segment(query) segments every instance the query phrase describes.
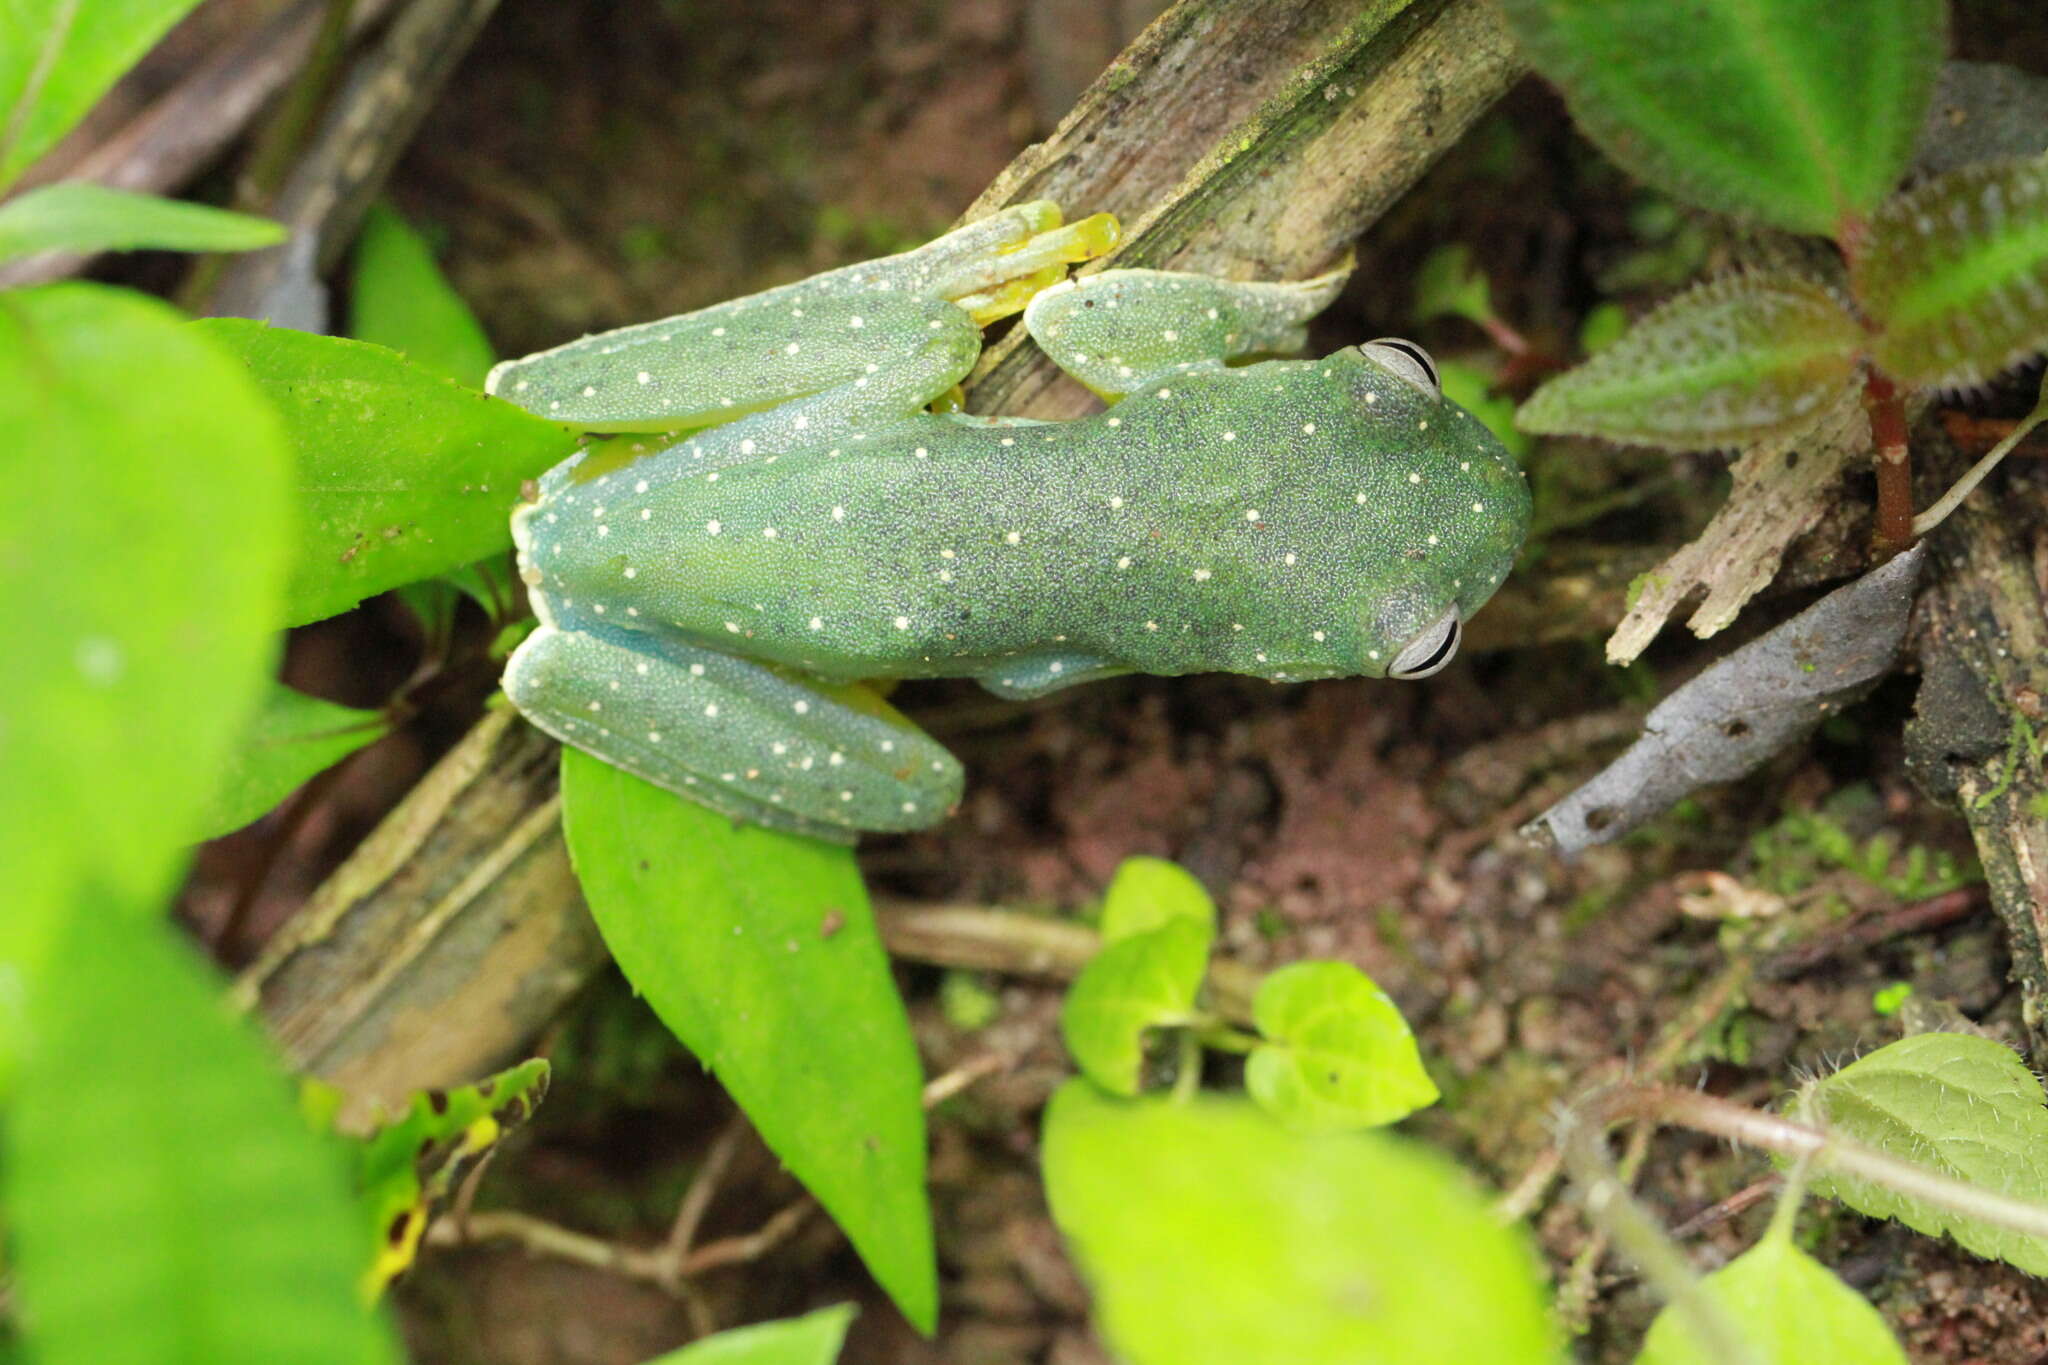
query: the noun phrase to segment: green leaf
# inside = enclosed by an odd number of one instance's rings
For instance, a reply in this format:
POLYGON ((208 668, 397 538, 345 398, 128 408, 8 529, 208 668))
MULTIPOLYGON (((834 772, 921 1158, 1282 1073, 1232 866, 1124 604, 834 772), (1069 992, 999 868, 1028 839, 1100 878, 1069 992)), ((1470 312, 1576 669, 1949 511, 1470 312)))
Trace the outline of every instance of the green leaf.
POLYGON ((545 1059, 532 1059, 471 1085, 414 1094, 405 1114, 383 1125, 360 1145, 360 1206, 367 1219, 371 1254, 362 1282, 365 1299, 372 1299, 413 1263, 433 1210, 450 1195, 457 1182, 510 1132, 526 1122, 548 1091, 551 1064, 545 1059))
POLYGON ((1217 914, 1213 901, 1198 879, 1175 863, 1155 857, 1139 856, 1126 859, 1117 869, 1106 892, 1100 928, 1105 945, 1160 927, 1179 918, 1200 924, 1213 940, 1217 914))
POLYGON ((1205 1095, 1184 1103, 1158 1099, 1116 1101, 1077 1079, 1054 1095, 1043 1126, 1044 1175, 1051 1211, 1094 1289, 1097 1329, 1128 1365, 1182 1365, 1213 1361, 1332 1365, 1547 1365, 1561 1360, 1534 1257, 1522 1233, 1497 1223, 1487 1202, 1452 1163, 1427 1148, 1376 1132, 1313 1137, 1291 1132, 1244 1100, 1205 1095))
MULTIPOLYGON (((2017 1053, 1995 1042, 1975 1035, 1940 1032, 1911 1036, 1886 1046, 1814 1084, 1807 1093, 1809 1113, 1833 1132, 1898 1158, 2019 1200, 2048 1205, 2048 1116, 2042 1086, 2017 1053)), ((1872 1218, 1894 1218, 1930 1236, 1948 1235, 1979 1256, 2005 1261, 2035 1275, 2048 1276, 2048 1241, 1934 1206, 1866 1180, 1818 1167, 1810 1189, 1839 1199, 1872 1218)))
POLYGON ((1643 181, 1693 203, 1795 231, 1831 234, 1847 219, 1865 213, 1895 186, 1907 167, 1946 48, 1945 0, 1888 0, 1880 4, 1842 4, 1835 0, 1740 0, 1711 4, 1645 4, 1638 0, 1501 0, 1510 28, 1537 69, 1562 89, 1579 128, 1612 159, 1643 181))
POLYGON ((9 0, 0 6, 0 189, 52 147, 92 106, 173 24, 195 7, 197 0, 9 0))
POLYGON ((919 1060, 851 849, 732 821, 572 749, 563 752, 562 794, 564 823, 572 859, 596 922, 625 975, 673 1032, 722 1082, 767 1143, 840 1224, 877 1279, 913 1324, 929 1332, 936 1318, 936 1270, 924 1176, 926 1151, 919 1060))
POLYGON ((422 369, 479 390, 496 356, 478 320, 440 271, 425 240, 389 205, 377 204, 367 216, 357 246, 350 333, 356 338, 401 352, 422 369))
POLYGON ((510 545, 509 519, 522 481, 536 477, 572 451, 573 432, 430 374, 385 348, 237 319, 209 319, 193 327, 239 356, 284 417, 297 461, 301 528, 300 551, 285 618, 292 625, 336 614, 377 593, 471 563, 510 545))
POLYGON ((272 810, 309 778, 388 733, 388 722, 381 712, 348 707, 306 695, 274 681, 239 746, 226 755, 206 818, 200 822, 199 838, 208 838, 240 828, 272 810))
POLYGON ((1198 921, 1179 917, 1152 929, 1111 943, 1089 961, 1068 991, 1061 1010, 1062 1034, 1069 1053, 1088 1078, 1112 1093, 1130 1096, 1141 1090, 1146 1036, 1152 1029, 1194 1023, 1196 997, 1206 970, 1211 931, 1198 921))
POLYGON ((1516 427, 1516 406, 1511 398, 1493 393, 1495 376, 1463 362, 1440 358, 1437 362, 1441 390, 1445 398, 1463 408, 1484 425, 1519 463, 1525 463, 1534 444, 1529 435, 1516 427))
POLYGON ((134 905, 95 890, 54 946, 47 989, 34 992, 29 1009, 36 1042, 22 1066, 4 1165, 14 1266, 36 1360, 48 1365, 360 1365, 398 1360, 389 1335, 356 1297, 362 1235, 336 1152, 295 1113, 286 1080, 256 1033, 222 1008, 219 982, 163 924, 139 917, 134 905))
POLYGON ((1438 248, 1430 253, 1416 273, 1413 318, 1417 321, 1427 321, 1440 316, 1459 316, 1482 325, 1494 320, 1488 278, 1473 264, 1471 248, 1463 243, 1453 243, 1438 248))
POLYGON ((1254 1002, 1254 1020, 1265 1040, 1248 1058, 1246 1088, 1257 1102, 1293 1127, 1314 1133, 1388 1124, 1436 1101, 1441 1094, 1424 1069, 1411 1031, 1388 995, 1349 962, 1299 962, 1271 973, 1262 981, 1254 1002))
POLYGON ((246 251, 274 245, 286 239, 286 229, 270 220, 211 207, 73 181, 60 183, 28 192, 0 206, 0 261, 49 249, 85 251, 156 249, 187 251, 246 251))
POLYGON ((0 589, 13 639, 0 721, 0 864, 7 876, 6 908, 0 917, 0 1029, 0 1073, 13 1047, 20 993, 84 877, 99 879, 125 905, 158 907, 194 836, 221 761, 248 725, 269 671, 291 533, 284 439, 274 414, 238 367, 156 301, 98 285, 67 284, 0 294, 0 477, 23 493, 0 508, 0 589))
POLYGON ((845 1332, 855 1313, 853 1305, 834 1305, 800 1317, 726 1331, 662 1356, 646 1365, 830 1365, 836 1360, 845 1332))
POLYGON ((1676 450, 1705 450, 1789 438, 1817 422, 1853 383, 1864 338, 1858 323, 1823 285, 1792 275, 1761 273, 1709 281, 1670 300, 1580 366, 1542 386, 1521 408, 1516 421, 1524 430, 1541 434, 1576 433, 1676 450))
MULTIPOLYGON (((1742 1330, 1754 1353, 1754 1365, 1907 1365, 1907 1357, 1876 1309, 1823 1265, 1783 1238, 1771 1236, 1700 1282, 1701 1292, 1724 1309, 1726 1316, 1742 1330)), ((1676 1306, 1666 1306, 1653 1322, 1635 1365, 1722 1365, 1722 1358, 1695 1334, 1691 1320, 1676 1306)))
POLYGON ((1879 365, 1898 379, 1919 386, 1956 387, 1980 383, 2048 345, 2048 156, 1970 166, 1945 174, 1887 202, 1872 218, 1865 247, 1853 263, 1851 279, 1858 298, 1882 330, 1874 348, 1879 365))

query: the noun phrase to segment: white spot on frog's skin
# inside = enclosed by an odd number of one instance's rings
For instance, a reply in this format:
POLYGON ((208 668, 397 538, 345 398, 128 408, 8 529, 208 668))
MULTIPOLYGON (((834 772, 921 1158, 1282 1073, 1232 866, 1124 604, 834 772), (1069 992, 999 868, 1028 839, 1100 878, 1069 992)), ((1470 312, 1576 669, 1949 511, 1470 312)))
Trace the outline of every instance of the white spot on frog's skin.
POLYGON ((716 718, 719 713, 719 707, 714 703, 704 706, 704 715, 708 718, 716 718))
POLYGON ((922 459, 928 458, 929 452, 926 447, 917 447, 913 453, 915 458, 922 459))
POLYGON ((750 455, 754 453, 757 447, 755 442, 750 439, 743 439, 740 445, 740 452, 744 455, 750 455))
POLYGON ((717 535, 721 532, 722 526, 720 521, 715 518, 706 522, 705 527, 706 533, 712 535, 717 535))
POLYGON ((1156 391, 1156 397, 1160 399, 1170 399, 1172 395, 1171 390, 1166 388, 1162 388, 1156 391))
POLYGON ((798 415, 794 421, 794 428, 798 430, 803 430, 808 428, 809 422, 808 416, 804 415, 798 415))
POLYGON ((1378 397, 1377 393, 1372 391, 1368 391, 1365 396, 1365 402, 1368 404, 1376 404, 1378 397))
POLYGON ((1355 502, 1359 505, 1364 506, 1368 500, 1367 496, 1364 492, 1360 492, 1355 495, 1355 502))
POLYGON ((1288 566, 1294 566, 1297 562, 1297 554, 1290 552, 1283 557, 1283 563, 1288 566))
POLYGON ((956 558, 955 552, 949 548, 942 548, 939 553, 941 558, 947 560, 952 560, 956 558))
POLYGON ((907 631, 911 622, 908 617, 899 615, 893 619, 893 623, 896 629, 900 631, 907 631))
POLYGON ((560 401, 556 400, 550 402, 549 407, 551 411, 558 411, 561 407, 560 401))
POLYGON ((1131 557, 1125 556, 1119 558, 1116 562, 1116 566, 1119 570, 1128 569, 1132 562, 1131 557))
POLYGON ((1262 663, 1267 662, 1268 657, 1266 653, 1262 652, 1255 653, 1255 661, 1262 663))
POLYGON ((601 703, 594 700, 588 703, 587 709, 593 713, 601 711, 601 703))
POLYGON ((842 790, 839 795, 842 802, 848 802, 852 800, 853 794, 850 790, 842 790))
POLYGON ((1320 630, 1312 632, 1312 638, 1319 643, 1326 640, 1326 632, 1320 630))
POLYGON ((727 621, 724 624, 729 633, 740 634, 741 628, 736 622, 727 621))
POLYGON ((711 335, 715 337, 723 337, 726 333, 726 329, 722 326, 713 328, 711 335))
POLYGON ((632 566, 626 566, 622 572, 624 577, 628 579, 632 579, 637 577, 637 569, 632 566))
POLYGON ((914 813, 917 808, 915 803, 910 801, 904 801, 901 806, 903 813, 908 814, 914 813))
POLYGON ((1222 439, 1227 442, 1236 440, 1236 433, 1233 431, 1225 431, 1222 435, 1222 439))
POLYGON ((636 663, 636 673, 642 676, 648 675, 650 669, 650 665, 644 661, 636 663))
POLYGON ((635 493, 644 494, 649 490, 649 482, 643 479, 636 482, 635 489, 635 493))
POLYGON ((1210 570, 1205 568, 1201 568, 1193 571, 1193 577, 1195 581, 1200 582, 1206 581, 1212 576, 1210 570))
POLYGON ((640 519, 644 521, 651 519, 652 513, 651 509, 647 509, 643 508, 640 512, 640 519))
POLYGON ((843 765, 845 761, 843 753, 839 751, 834 751, 828 758, 828 764, 835 767, 843 765))
POLYGON ((1246 520, 1254 523, 1258 522, 1260 518, 1260 514, 1258 510, 1254 508, 1246 511, 1244 515, 1246 520))
POLYGON ((1109 501, 1109 505, 1111 509, 1120 509, 1124 506, 1125 502, 1124 498, 1120 496, 1112 496, 1109 501))
POLYGON ((1064 664, 1059 661, 1052 661, 1048 666, 1048 672, 1055 674, 1063 673, 1064 664))
POLYGON ((762 534, 765 539, 776 539, 779 533, 776 528, 772 526, 764 526, 762 534))
POLYGON ((1006 437, 1001 439, 999 444, 1004 447, 1009 447, 1014 446, 1015 442, 1013 438, 1006 437))
POLYGON ((1412 484, 1420 484, 1423 478, 1419 472, 1411 472, 1408 476, 1408 481, 1412 484))
POLYGON ((895 747, 894 740, 884 740, 880 742, 879 747, 882 753, 892 753, 895 747))
POLYGON ((1021 538, 1021 534, 1016 531, 1011 531, 1006 533, 1005 538, 1006 543, 1013 546, 1020 544, 1021 538))
POLYGON ((705 675, 705 668, 703 664, 699 663, 694 663, 690 665, 690 672, 692 676, 700 677, 705 675))
POLYGON ((951 570, 943 569, 938 572, 937 576, 940 581, 944 583, 950 583, 954 581, 954 575, 951 570))
POLYGON ((1144 624, 1144 628, 1149 632, 1156 632, 1159 628, 1157 622, 1148 620, 1144 624))
POLYGON ((586 385, 581 392, 583 396, 587 398, 595 396, 596 390, 593 386, 586 385))
POLYGON ((525 380, 520 380, 515 383, 514 388, 514 392, 524 392, 528 390, 529 386, 529 382, 525 380))
POLYGON ((1162 339, 1168 342, 1178 341, 1178 332, 1172 329, 1162 331, 1162 339))
POLYGON ((648 731, 647 736, 648 740, 653 743, 660 743, 662 739, 661 733, 657 731, 648 731))
POLYGON ((1215 320, 1219 319, 1219 309, 1212 307, 1206 310, 1206 316, 1211 320, 1215 320))
POLYGON ((1434 546, 1440 543, 1440 537, 1434 534, 1427 536, 1427 544, 1434 546))
POLYGON ((609 528, 607 524, 600 524, 597 528, 597 535, 601 538, 609 535, 609 528))
POLYGON ((1110 417, 1107 421, 1107 425, 1113 428, 1121 426, 1121 419, 1117 417, 1110 417))
POLYGON ((1462 472, 1469 472, 1471 467, 1470 462, 1468 461, 1461 461, 1460 468, 1462 472))
POLYGON ((824 623, 822 618, 813 616, 808 623, 809 629, 813 631, 819 631, 823 629, 824 623))
POLYGON ((859 329, 864 328, 864 319, 857 315, 850 318, 848 326, 852 329, 859 329))
POLYGON ((793 710, 795 714, 801 715, 808 714, 811 706, 807 700, 797 700, 793 705, 793 710))
POLYGON ((1472 504, 1472 508, 1475 513, 1483 513, 1485 509, 1485 504, 1481 501, 1476 501, 1472 504))
POLYGON ((635 375, 638 383, 644 385, 650 384, 652 376, 649 372, 642 371, 635 375))
POLYGON ((785 355, 794 356, 798 354, 800 350, 800 343, 792 342, 785 347, 785 355))
POLYGON ((1314 434, 1316 430, 1316 424, 1312 422, 1303 423, 1302 430, 1304 434, 1314 434))

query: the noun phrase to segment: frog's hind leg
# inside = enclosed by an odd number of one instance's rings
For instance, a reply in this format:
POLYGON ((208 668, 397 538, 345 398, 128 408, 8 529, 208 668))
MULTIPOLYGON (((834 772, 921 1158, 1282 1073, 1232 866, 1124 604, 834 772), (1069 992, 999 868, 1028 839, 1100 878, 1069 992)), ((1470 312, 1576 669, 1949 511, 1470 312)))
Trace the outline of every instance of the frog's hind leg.
POLYGON ((1128 667, 1080 653, 1042 652, 1008 659, 978 676, 977 680, 989 692, 1007 700, 1029 700, 1078 684, 1120 675, 1132 671, 1128 667))
POLYGON ((539 627, 513 654, 503 680, 508 698, 540 729, 655 784, 740 819, 848 844, 861 832, 917 830, 942 820, 959 801, 963 771, 951 754, 864 688, 809 686, 762 666, 712 649, 601 626, 539 627))
POLYGON ((1305 323, 1334 299, 1349 275, 1349 266, 1310 280, 1284 283, 1226 281, 1196 274, 1140 269, 1118 269, 1072 279, 1036 293, 1024 311, 1024 326, 1055 363, 1100 395, 1119 397, 1167 374, 1246 356, 1297 351, 1306 343, 1305 323))

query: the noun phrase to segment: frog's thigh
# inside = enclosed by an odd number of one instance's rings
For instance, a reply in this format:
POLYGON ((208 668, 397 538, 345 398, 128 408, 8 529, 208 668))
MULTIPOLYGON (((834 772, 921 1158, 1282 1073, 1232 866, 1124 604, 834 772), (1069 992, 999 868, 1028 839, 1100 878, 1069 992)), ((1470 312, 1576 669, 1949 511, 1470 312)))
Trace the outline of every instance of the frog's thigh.
POLYGON ((1252 354, 1291 351, 1303 345, 1302 325, 1335 298, 1349 272, 1344 270, 1302 282, 1233 282, 1187 273, 1128 268, 1076 278, 1038 293, 1025 310, 1024 326, 1057 365, 1100 393, 1129 393, 1150 379, 1186 367, 1252 354))
POLYGON ((1015 657, 980 675, 977 679, 985 689, 1004 699, 1025 700, 1042 696, 1069 686, 1131 672, 1128 667, 1085 654, 1046 652, 1015 657))
POLYGON ((944 818, 959 799, 962 781, 960 765, 945 749, 882 705, 864 709, 729 654, 632 632, 541 627, 523 642, 508 664, 503 686, 512 702, 540 728, 644 779, 735 816, 847 842, 859 831, 898 831, 926 827, 944 818))

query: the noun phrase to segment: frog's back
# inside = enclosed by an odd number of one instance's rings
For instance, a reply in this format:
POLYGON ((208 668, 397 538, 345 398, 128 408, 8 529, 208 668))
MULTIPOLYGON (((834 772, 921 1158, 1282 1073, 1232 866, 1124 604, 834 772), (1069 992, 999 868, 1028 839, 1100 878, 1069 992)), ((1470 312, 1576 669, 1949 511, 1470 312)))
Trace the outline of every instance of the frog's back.
POLYGON ((638 495, 631 466, 594 482, 583 496, 603 512, 611 554, 590 572, 632 578, 642 628, 675 627, 717 645, 834 678, 984 674, 1010 657, 1054 650, 1158 675, 1222 669, 1285 679, 1383 671, 1383 645, 1363 615, 1392 580, 1425 580, 1475 608, 1505 574, 1527 521, 1521 476, 1475 420, 1344 354, 1329 360, 1190 371, 1127 399, 1110 412, 1068 423, 987 427, 926 415, 881 425, 856 440, 774 452, 638 495))

